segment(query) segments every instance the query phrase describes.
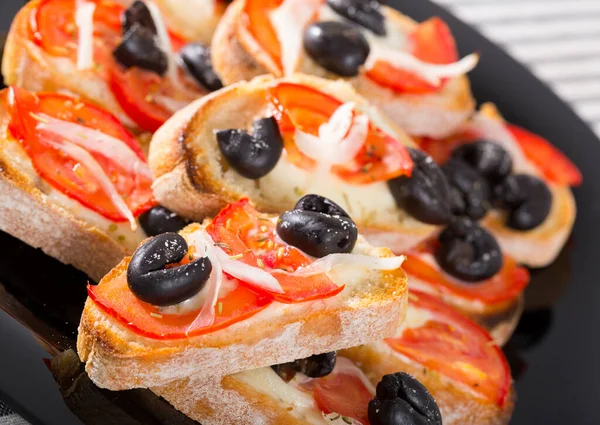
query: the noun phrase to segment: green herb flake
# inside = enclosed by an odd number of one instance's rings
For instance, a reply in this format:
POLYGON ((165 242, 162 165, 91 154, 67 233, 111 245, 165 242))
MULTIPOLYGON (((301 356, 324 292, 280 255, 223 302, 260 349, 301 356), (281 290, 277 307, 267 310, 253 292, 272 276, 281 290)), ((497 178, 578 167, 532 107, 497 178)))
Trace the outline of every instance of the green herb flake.
POLYGON ((124 242, 126 238, 124 235, 118 235, 118 241, 120 242, 124 242))
POLYGON ((222 314, 223 308, 223 304, 222 302, 218 302, 217 306, 217 310, 219 315, 222 314))
POLYGON ((272 220, 268 219, 270 218, 258 217, 258 220, 263 221, 269 222, 272 220))
POLYGON ((117 231, 118 227, 115 223, 111 223, 113 224, 110 224, 109 229, 108 227, 109 232, 113 232, 117 231))
POLYGON ((294 189, 294 193, 298 196, 302 196, 304 195, 304 191, 302 191, 299 187, 295 186, 294 189))
POLYGON ((352 209, 351 205, 349 201, 348 195, 344 192, 342 192, 342 195, 350 213, 352 213, 352 209))
POLYGON ((339 413, 337 416, 333 417, 329 417, 330 422, 331 421, 335 421, 339 419, 340 417, 339 413))
POLYGON ((342 420, 346 423, 352 425, 352 420, 350 418, 343 416, 342 415, 342 420))

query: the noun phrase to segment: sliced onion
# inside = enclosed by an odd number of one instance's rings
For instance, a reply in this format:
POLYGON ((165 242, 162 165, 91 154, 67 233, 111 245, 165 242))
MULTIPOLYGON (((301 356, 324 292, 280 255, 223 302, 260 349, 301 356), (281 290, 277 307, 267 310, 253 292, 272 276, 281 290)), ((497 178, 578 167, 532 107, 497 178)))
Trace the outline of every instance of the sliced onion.
POLYGON ((298 65, 303 48, 303 36, 305 27, 311 20, 317 11, 320 5, 320 0, 284 0, 279 7, 269 12, 269 18, 275 32, 280 45, 282 66, 284 75, 288 75, 294 73, 298 65))
POLYGON ((339 155, 336 159, 335 163, 340 164, 353 160, 363 147, 367 137, 369 129, 369 118, 365 115, 359 115, 354 118, 353 124, 347 136, 340 143, 339 155))
POLYGON ((260 268, 249 265, 241 261, 233 260, 219 247, 215 247, 216 254, 221 264, 223 271, 251 285, 260 289, 275 293, 284 293, 284 292, 279 283, 271 274, 260 268))
POLYGON ((153 95, 153 101, 157 104, 163 107, 173 113, 175 113, 182 109, 186 107, 190 102, 186 101, 178 100, 172 98, 168 96, 160 95, 153 95))
POLYGON ((280 273, 292 276, 303 277, 316 275, 326 273, 339 266, 353 266, 360 267, 371 270, 394 270, 400 268, 405 259, 405 256, 383 257, 374 257, 362 254, 330 254, 321 258, 306 266, 300 267, 293 272, 289 272, 279 269, 272 271, 275 273, 280 273))
POLYGON ((475 53, 471 54, 456 62, 449 64, 431 64, 420 60, 408 52, 390 48, 382 45, 374 45, 364 67, 368 70, 372 69, 378 61, 386 62, 397 68, 407 70, 419 75, 426 81, 431 84, 437 86, 441 84, 441 79, 456 77, 465 74, 474 69, 479 60, 479 55, 475 53))
POLYGON ((84 149, 69 141, 65 140, 59 143, 45 136, 40 139, 79 162, 89 170, 96 178, 102 189, 109 197, 113 204, 130 223, 132 231, 137 230, 137 225, 134 216, 110 179, 92 155, 84 149))
POLYGON ((138 156, 127 144, 120 140, 94 129, 81 125, 67 121, 57 119, 44 114, 40 114, 44 121, 39 121, 35 129, 54 136, 57 136, 75 144, 89 152, 97 153, 116 162, 125 169, 137 175, 142 175, 147 178, 152 179, 152 175, 148 165, 138 157, 138 156))
POLYGON ((355 103, 353 102, 347 102, 337 108, 329 119, 327 123, 322 124, 319 128, 319 137, 322 139, 334 141, 340 141, 344 139, 348 133, 353 123, 355 103))
POLYGON ((77 59, 76 66, 78 70, 84 70, 92 68, 94 65, 93 56, 94 52, 93 39, 93 29, 94 31, 93 16, 96 8, 96 4, 90 1, 78 0, 76 2, 75 21, 78 31, 77 59))
POLYGON ((178 91, 185 93, 186 89, 181 82, 179 77, 178 68, 170 39, 168 33, 167 28, 162 17, 162 14, 159 9, 153 1, 145 1, 146 4, 150 12, 156 28, 157 30, 157 39, 159 48, 166 54, 168 62, 167 76, 174 88, 178 91))
POLYGON ((479 112, 473 118, 465 127, 467 131, 472 132, 485 139, 496 143, 504 148, 512 158, 514 171, 523 172, 535 175, 538 175, 537 168, 529 162, 518 143, 506 127, 503 122, 490 118, 479 112))

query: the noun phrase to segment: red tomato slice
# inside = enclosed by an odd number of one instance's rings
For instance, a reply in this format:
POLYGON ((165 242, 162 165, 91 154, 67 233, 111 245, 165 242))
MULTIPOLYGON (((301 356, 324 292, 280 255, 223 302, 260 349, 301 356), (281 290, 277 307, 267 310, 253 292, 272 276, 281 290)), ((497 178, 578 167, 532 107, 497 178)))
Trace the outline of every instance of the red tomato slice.
MULTIPOLYGON (((93 128, 122 141, 134 151, 145 164, 144 155, 134 139, 119 123, 114 116, 94 106, 76 100, 70 97, 53 93, 42 93, 37 95, 18 88, 12 87, 7 91, 10 120, 8 127, 11 135, 20 141, 40 176, 55 188, 94 211, 115 222, 127 221, 125 216, 117 209, 107 193, 101 189, 96 175, 76 160, 49 144, 48 139, 61 145, 64 139, 51 140, 41 134, 36 128, 41 114, 59 119, 74 122, 87 127, 93 128)), ((108 176, 135 217, 152 206, 154 202, 151 186, 151 179, 140 174, 135 175, 127 168, 127 164, 121 164, 99 153, 89 152, 108 176)))
MULTIPOLYGON (((412 43, 412 54, 417 58, 425 62, 435 64, 448 64, 458 61, 458 56, 455 41, 448 26, 437 16, 419 24, 411 34, 409 38, 412 43)), ((440 90, 444 84, 437 86, 431 84, 413 72, 398 68, 380 59, 366 75, 379 84, 391 88, 396 91, 404 93, 421 94, 430 93, 440 90)))
POLYGON ((368 414, 368 404, 374 397, 357 376, 334 373, 325 377, 312 380, 314 387, 314 399, 319 409, 326 414, 331 413, 336 413, 342 416, 354 419, 358 421, 363 425, 369 425, 368 414))
POLYGON ((548 180, 559 185, 579 186, 582 182, 582 175, 578 168, 561 152, 548 141, 540 136, 530 132, 520 127, 511 124, 507 124, 507 128, 519 144, 527 158, 530 161, 537 167, 548 180))
POLYGON ((386 340, 389 346, 399 353, 451 379, 468 386, 483 398, 500 406, 506 403, 511 385, 511 378, 509 366, 502 352, 486 331, 447 305, 427 294, 411 290, 409 297, 409 309, 431 316, 425 323, 417 328, 405 328, 400 337, 386 340))
MULTIPOLYGON (((297 149, 294 139, 294 128, 316 135, 321 124, 325 123, 342 103, 338 100, 313 88, 301 85, 289 83, 281 83, 270 91, 273 112, 282 132, 288 160, 299 167, 309 169, 315 166, 314 161, 303 154, 297 149)), ((366 184, 383 180, 388 180, 401 175, 411 175, 413 163, 406 148, 400 143, 374 126, 370 124, 369 132, 363 148, 352 161, 346 164, 333 166, 333 171, 345 181, 354 184, 366 184)))
POLYGON ((157 308, 141 301, 129 290, 125 275, 120 277, 112 280, 104 281, 96 286, 88 285, 88 293, 91 299, 104 311, 115 318, 123 325, 137 334, 156 339, 177 339, 210 333, 227 327, 252 316, 268 306, 273 300, 266 294, 262 294, 242 285, 222 298, 219 298, 217 306, 222 306, 215 309, 215 321, 213 325, 206 327, 187 330, 197 317, 198 312, 181 315, 162 315, 157 308))
POLYGON ((511 301, 518 298, 529 282, 529 272, 525 268, 518 266, 514 259, 504 256, 504 264, 500 272, 488 280, 473 284, 463 283, 447 275, 439 268, 434 267, 420 258, 423 253, 433 254, 437 240, 429 240, 407 253, 407 261, 402 265, 407 273, 429 284, 442 295, 456 295, 463 298, 481 302, 487 305, 497 304, 511 301))
POLYGON ((271 23, 269 16, 269 12, 280 6, 283 0, 246 0, 244 11, 245 24, 249 31, 259 44, 272 59, 277 64, 281 64, 281 47, 276 33, 271 23))
MULTIPOLYGON (((279 268, 289 271, 293 271, 299 267, 310 264, 312 260, 298 249, 287 245, 280 245, 277 241, 275 230, 275 224, 264 216, 258 213, 248 200, 244 199, 228 206, 217 215, 207 229, 214 241, 219 244, 225 252, 233 256, 242 255, 238 260, 246 263, 255 267, 264 267, 267 271, 279 268)), ((286 303, 293 303, 325 298, 333 296, 342 291, 344 287, 335 285, 325 274, 307 277, 300 277, 274 273, 273 276, 278 280, 285 294, 271 294, 276 300, 286 303)))

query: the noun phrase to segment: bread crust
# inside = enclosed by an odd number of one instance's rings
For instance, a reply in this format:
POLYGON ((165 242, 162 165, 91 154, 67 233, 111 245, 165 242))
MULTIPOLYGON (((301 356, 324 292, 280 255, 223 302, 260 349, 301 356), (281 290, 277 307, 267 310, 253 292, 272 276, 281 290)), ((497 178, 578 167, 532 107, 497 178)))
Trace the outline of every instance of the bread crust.
MULTIPOLYGON (((77 218, 68 211, 56 204, 38 188, 39 178, 32 169, 29 159, 18 143, 3 136, 0 140, 0 216, 0 229, 36 248, 40 248, 47 254, 66 264, 72 265, 97 281, 121 260, 126 255, 131 254, 125 247, 114 240, 105 232, 77 218)), ((8 114, 6 108, 6 91, 0 91, 0 133, 7 135, 8 114)))
MULTIPOLYGON (((404 144, 412 146, 413 142, 405 133, 384 118, 346 83, 302 75, 297 75, 280 80, 267 76, 258 77, 249 82, 239 82, 202 98, 188 108, 176 114, 154 136, 150 146, 149 163, 156 180, 153 186, 155 196, 161 204, 183 216, 198 221, 215 214, 224 206, 243 197, 249 197, 261 211, 279 213, 293 207, 299 195, 291 192, 281 199, 267 198, 261 187, 225 168, 213 133, 215 129, 230 128, 243 128, 264 112, 266 92, 273 85, 282 81, 301 83, 332 94, 343 101, 354 101, 360 107, 372 114, 374 120, 379 120, 378 124, 404 144)), ((400 252, 413 246, 433 233, 437 227, 421 223, 403 214, 395 206, 390 217, 363 223, 359 217, 354 217, 357 224, 377 246, 382 239, 376 235, 394 234, 402 236, 393 238, 393 244, 389 245, 394 252, 400 252)))
POLYGON ((441 412, 444 425, 507 425, 513 412, 516 398, 514 387, 512 385, 505 405, 500 407, 495 404, 481 400, 436 372, 395 353, 386 343, 382 341, 371 345, 342 350, 340 354, 356 362, 366 373, 371 382, 375 384, 379 382, 384 375, 402 371, 406 372, 414 376, 423 383, 436 400, 441 412))
MULTIPOLYGON (((475 110, 475 102, 471 94, 469 82, 466 76, 454 78, 438 93, 422 95, 406 94, 399 94, 388 88, 378 85, 363 75, 348 80, 360 94, 379 107, 401 127, 411 135, 441 138, 453 133, 475 110)), ((211 47, 213 64, 215 70, 225 84, 251 79, 257 76, 269 73, 278 76, 282 75, 279 66, 265 53, 245 27, 241 16, 246 0, 236 0, 228 8, 222 18, 214 35, 211 47)), ((383 10, 389 22, 408 31, 417 26, 416 22, 392 8, 384 6, 383 10)), ((334 79, 340 78, 318 66, 308 58, 304 58, 300 68, 303 73, 334 79)))
MULTIPOLYGON (((366 343, 396 334, 404 317, 407 299, 406 277, 401 268, 393 271, 375 273, 370 281, 362 282, 360 288, 352 290, 347 287, 342 293, 327 299, 287 305, 275 303, 250 318, 215 332, 183 339, 168 340, 152 339, 134 333, 89 298, 86 303, 79 328, 77 347, 80 358, 86 365, 87 374, 100 387, 117 390, 163 386, 175 381, 184 379, 201 371, 203 380, 215 379, 244 370, 271 365, 306 357, 313 354, 366 343)), ((130 259, 128 256, 102 280, 106 281, 125 276, 130 259)), ((390 249, 376 248, 373 255, 392 256, 390 249)), ((184 230, 183 236, 200 227, 195 223, 184 230)))

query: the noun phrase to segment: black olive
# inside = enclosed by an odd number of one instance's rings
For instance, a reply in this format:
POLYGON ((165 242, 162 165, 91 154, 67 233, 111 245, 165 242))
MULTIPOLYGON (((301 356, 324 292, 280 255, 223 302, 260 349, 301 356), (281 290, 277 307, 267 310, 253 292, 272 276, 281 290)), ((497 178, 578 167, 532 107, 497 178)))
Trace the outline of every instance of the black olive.
POLYGON ((510 175, 499 185, 494 189, 494 196, 498 205, 502 208, 509 210, 509 215, 506 224, 511 228, 518 230, 529 230, 535 228, 544 222, 550 212, 552 204, 552 194, 545 182, 534 176, 524 174, 510 175))
POLYGON ((441 268, 448 274, 465 282, 477 282, 490 278, 500 271, 503 264, 503 257, 499 245, 492 235, 470 219, 462 217, 456 219, 445 229, 439 235, 439 245, 435 252, 436 259, 441 268))
POLYGON ((320 258, 332 253, 350 253, 354 247, 358 234, 356 224, 348 217, 338 217, 312 211, 294 210, 285 212, 281 215, 277 223, 277 231, 282 240, 312 256, 320 258))
POLYGON ((377 386, 375 398, 369 402, 368 411, 368 417, 371 425, 442 425, 441 413, 435 400, 426 388, 415 377, 403 372, 399 372, 384 376, 377 386))
POLYGON ((157 31, 151 12, 143 1, 137 0, 127 9, 126 9, 122 16, 122 30, 123 34, 127 33, 136 23, 149 30, 156 36, 157 31))
POLYGON ((177 232, 183 228, 189 223, 187 221, 175 213, 162 206, 155 206, 139 216, 139 221, 146 235, 151 236, 156 236, 163 233, 172 232, 177 232))
POLYGON ((350 77, 358 75, 360 66, 364 64, 370 52, 370 48, 367 40, 361 32, 355 27, 347 23, 334 21, 315 22, 306 29, 304 36, 304 47, 309 56, 317 63, 324 68, 338 75, 345 77, 350 77))
POLYGON ((221 81, 213 69, 210 51, 210 48, 200 43, 189 43, 182 48, 180 52, 180 56, 183 63, 190 74, 199 84, 211 92, 221 89, 223 85, 221 81))
POLYGON ((512 171, 512 159, 509 153, 503 147, 496 143, 484 140, 480 140, 472 143, 468 143, 458 147, 452 154, 452 157, 463 161, 470 165, 483 176, 492 184, 498 183, 504 180, 512 171))
POLYGON ((407 148, 414 163, 413 171, 411 176, 401 176, 388 181, 388 186, 398 206, 403 209, 410 215, 420 221, 425 223, 439 225, 448 224, 452 216, 450 194, 450 187, 444 174, 438 165, 434 162, 432 158, 423 152, 412 148, 407 148))
POLYGON ((319 195, 313 194, 308 194, 301 198, 293 208, 299 210, 312 211, 327 214, 331 216, 350 217, 343 208, 329 199, 319 195))
POLYGON ((319 378, 329 375, 333 370, 335 366, 337 356, 335 351, 326 353, 314 355, 304 359, 297 360, 293 362, 272 366, 273 370, 284 380, 288 382, 294 377, 295 373, 302 373, 307 376, 313 378, 319 378))
POLYGON ((459 216, 466 216, 473 220, 478 220, 485 216, 490 207, 490 190, 489 185, 485 178, 469 165, 461 160, 452 159, 441 167, 451 187, 459 193, 462 200, 462 207, 455 201, 456 192, 452 191, 450 195, 453 213, 459 216))
POLYGON ((378 35, 384 36, 386 33, 385 22, 385 18, 381 11, 381 7, 380 3, 374 0, 328 0, 327 3, 335 12, 348 19, 370 30, 378 35))
POLYGON ((196 294, 203 288, 211 273, 212 264, 206 256, 177 267, 165 268, 166 265, 178 263, 187 255, 188 245, 183 237, 175 233, 164 233, 151 239, 140 246, 132 256, 127 272, 127 279, 129 287, 136 297, 145 302, 158 306, 165 306, 177 304, 188 299, 196 294))
POLYGON ((254 131, 254 135, 250 135, 246 131, 235 129, 223 130, 216 132, 216 138, 220 149, 230 166, 241 175, 250 179, 257 179, 262 177, 269 173, 276 165, 283 151, 283 140, 277 122, 273 117, 256 120, 253 125, 254 131))
POLYGON ((166 73, 168 66, 168 61, 166 53, 161 50, 157 44, 153 33, 148 29, 136 23, 128 31, 123 37, 122 42, 113 50, 113 55, 118 62, 126 68, 137 67, 151 71, 161 76, 166 73))

